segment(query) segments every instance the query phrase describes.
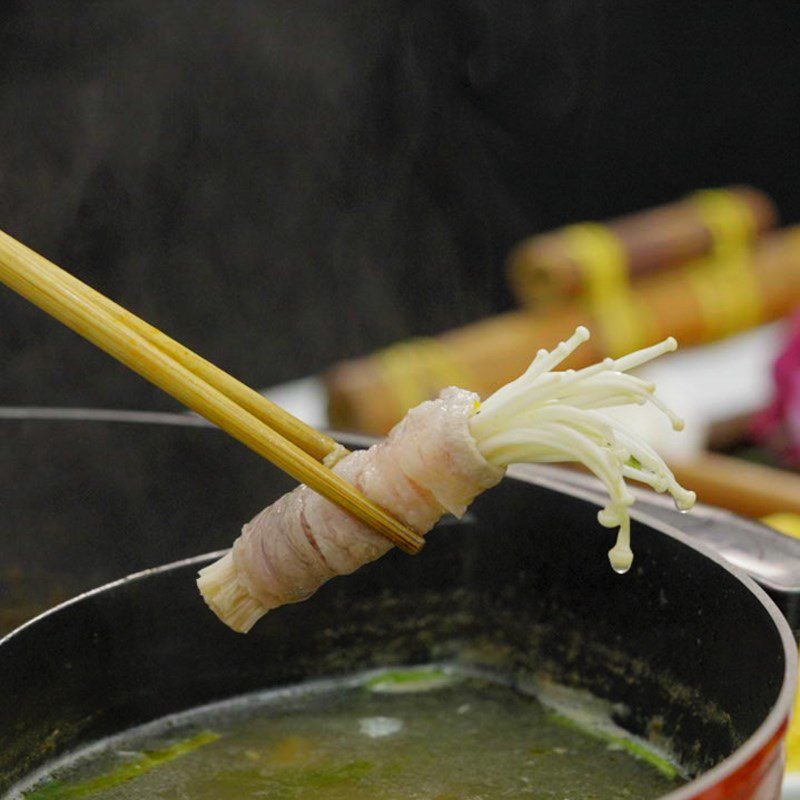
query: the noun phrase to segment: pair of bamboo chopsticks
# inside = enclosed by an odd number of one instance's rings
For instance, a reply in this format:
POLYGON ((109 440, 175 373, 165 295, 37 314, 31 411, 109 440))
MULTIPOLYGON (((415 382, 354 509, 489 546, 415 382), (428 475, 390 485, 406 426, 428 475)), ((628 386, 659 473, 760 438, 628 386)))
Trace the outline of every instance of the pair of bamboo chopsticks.
POLYGON ((423 537, 391 516, 321 462, 331 453, 342 448, 336 441, 293 416, 278 406, 8 235, 0 230, 0 281, 79 334, 295 478, 366 523, 407 553, 416 554, 424 544, 423 537))

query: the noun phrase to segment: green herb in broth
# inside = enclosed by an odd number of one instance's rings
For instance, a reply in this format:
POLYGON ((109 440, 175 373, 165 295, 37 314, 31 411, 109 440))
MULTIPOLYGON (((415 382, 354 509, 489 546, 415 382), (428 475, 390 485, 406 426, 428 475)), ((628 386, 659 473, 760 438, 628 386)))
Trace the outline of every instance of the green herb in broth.
POLYGON ((121 764, 108 773, 94 777, 80 783, 68 784, 58 781, 49 783, 24 796, 30 800, 75 800, 93 795, 122 783, 132 780, 167 762, 172 761, 218 739, 219 735, 210 731, 203 731, 191 737, 165 748, 144 752, 134 760, 121 764))
POLYGON ((615 736, 599 728, 585 726, 561 714, 551 713, 547 718, 555 724, 570 728, 600 741, 606 742, 610 749, 620 749, 626 751, 636 758, 645 761, 664 775, 668 779, 673 780, 679 777, 680 773, 677 767, 665 758, 659 755, 639 742, 629 738, 615 736))
POLYGON ((424 668, 418 668, 387 671, 369 679, 365 684, 365 688, 375 692, 398 693, 408 693, 435 690, 453 683, 459 679, 458 675, 442 668, 428 667, 424 668))
POLYGON ((152 726, 115 741, 106 750, 105 769, 114 751, 139 750, 162 738, 167 725, 171 736, 212 727, 220 737, 130 779, 109 781, 117 766, 102 777, 91 776, 91 759, 78 767, 65 766, 55 776, 61 782, 25 795, 28 800, 60 800, 67 797, 91 800, 250 800, 257 797, 267 800, 490 800, 505 798, 620 800, 651 800, 681 784, 678 774, 628 745, 643 746, 585 730, 566 717, 553 715, 536 698, 495 682, 447 668, 418 668, 367 676, 363 680, 304 687, 215 706, 165 721, 161 730, 152 726), (57 784, 65 793, 42 794, 57 784), (384 690, 391 685, 406 687, 401 693, 384 690))

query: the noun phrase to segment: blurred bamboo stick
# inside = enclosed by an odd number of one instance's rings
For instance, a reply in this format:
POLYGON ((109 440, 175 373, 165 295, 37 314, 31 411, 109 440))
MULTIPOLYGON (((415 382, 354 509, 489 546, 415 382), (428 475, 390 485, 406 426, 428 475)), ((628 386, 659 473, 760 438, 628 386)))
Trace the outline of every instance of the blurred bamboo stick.
POLYGON ((621 350, 652 344, 672 334, 684 346, 706 343, 764 321, 779 319, 800 303, 800 227, 788 228, 760 240, 752 251, 737 251, 709 263, 668 271, 640 281, 627 306, 614 297, 590 312, 582 302, 573 302, 540 313, 524 310, 508 312, 429 339, 413 340, 365 357, 336 365, 325 375, 331 420, 335 427, 382 435, 412 406, 437 394, 442 387, 455 383, 485 396, 523 371, 539 347, 550 348, 571 334, 579 323, 589 327, 594 337, 572 357, 565 367, 579 368, 608 355, 619 355, 621 350))
POLYGON ((665 269, 708 255, 721 240, 735 239, 749 244, 778 223, 778 212, 771 198, 759 190, 744 186, 695 193, 676 202, 622 217, 605 223, 579 223, 534 236, 520 242, 510 253, 507 264, 509 281, 518 300, 524 305, 539 308, 556 301, 574 298, 592 291, 595 280, 611 278, 609 271, 615 271, 614 279, 632 282, 665 269))
POLYGON ((691 486, 702 502, 723 507, 746 516, 759 518, 778 512, 800 513, 800 474, 795 473, 719 454, 707 452, 689 461, 669 464, 678 480, 685 485, 691 486))

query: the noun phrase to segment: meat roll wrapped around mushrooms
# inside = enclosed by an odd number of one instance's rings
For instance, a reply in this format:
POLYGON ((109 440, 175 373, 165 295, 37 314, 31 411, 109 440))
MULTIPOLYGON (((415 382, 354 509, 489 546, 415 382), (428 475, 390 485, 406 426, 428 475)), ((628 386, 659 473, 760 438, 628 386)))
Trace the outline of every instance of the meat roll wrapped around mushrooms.
MULTIPOLYGON (((454 387, 443 390, 437 399, 417 405, 384 439, 367 450, 347 454, 333 469, 381 506, 421 534, 427 533, 445 512, 461 516, 477 495, 500 482, 508 464, 528 462, 580 462, 604 482, 611 499, 598 515, 600 525, 619 528, 617 541, 609 556, 613 569, 624 573, 632 563, 628 508, 634 500, 626 488, 625 478, 644 482, 658 491, 671 493, 680 509, 689 509, 696 495, 680 486, 657 452, 601 409, 650 402, 664 410, 677 430, 683 423, 655 397, 654 386, 625 372, 677 347, 674 338, 615 360, 609 359, 581 370, 553 371, 570 353, 590 336, 583 327, 551 352, 541 350, 525 373, 481 403, 476 394, 454 387)), ((387 552, 392 545, 378 533, 302 484, 259 513, 244 529, 229 553, 200 572, 198 585, 206 602, 220 619, 236 631, 247 632, 269 609, 306 599, 331 577, 350 573, 387 552)))

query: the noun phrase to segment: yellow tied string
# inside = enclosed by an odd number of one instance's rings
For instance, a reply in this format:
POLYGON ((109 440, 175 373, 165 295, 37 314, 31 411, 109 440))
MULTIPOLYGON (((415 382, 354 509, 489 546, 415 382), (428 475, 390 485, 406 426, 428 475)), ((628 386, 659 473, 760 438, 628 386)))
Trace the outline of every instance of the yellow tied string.
POLYGON ((755 219, 749 207, 736 194, 723 190, 705 190, 692 196, 698 212, 712 239, 711 257, 693 263, 687 267, 686 273, 700 306, 705 327, 710 338, 719 338, 757 325, 763 317, 763 299, 752 265, 752 246, 757 234, 755 219))
POLYGON ((653 337, 652 326, 644 310, 637 304, 635 296, 630 287, 628 262, 624 247, 618 237, 606 226, 596 223, 580 223, 563 229, 563 234, 572 259, 578 264, 583 274, 587 289, 587 300, 589 312, 601 328, 601 334, 607 355, 616 357, 649 344, 653 337))
POLYGON ((380 367, 385 384, 396 403, 399 417, 421 402, 433 398, 443 387, 454 385, 469 389, 471 379, 465 368, 453 360, 449 348, 436 338, 418 338, 391 346, 377 353, 375 357, 380 367))

